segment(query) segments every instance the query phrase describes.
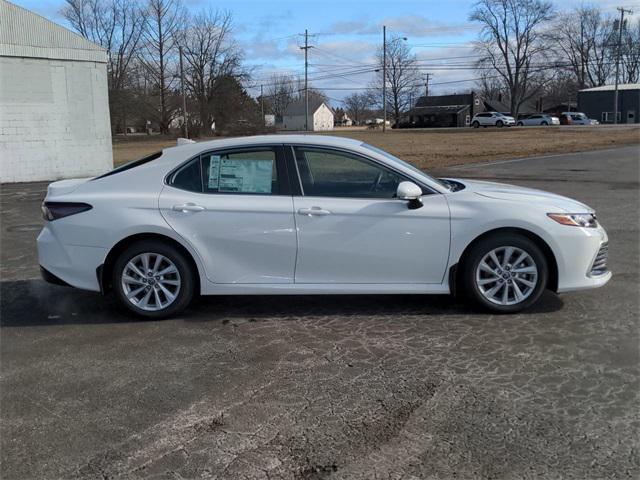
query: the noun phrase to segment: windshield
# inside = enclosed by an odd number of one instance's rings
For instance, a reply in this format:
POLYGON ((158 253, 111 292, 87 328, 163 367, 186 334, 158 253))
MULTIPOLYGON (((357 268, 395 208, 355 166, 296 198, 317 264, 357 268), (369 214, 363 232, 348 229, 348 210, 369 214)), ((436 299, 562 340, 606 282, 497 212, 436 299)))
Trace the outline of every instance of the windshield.
POLYGON ((434 182, 448 190, 450 189, 448 185, 444 182, 438 179, 432 177, 427 174, 421 170, 409 163, 377 147, 373 146, 369 144, 363 143, 362 146, 374 152, 379 154, 396 163, 398 163, 409 169, 425 179, 434 182))

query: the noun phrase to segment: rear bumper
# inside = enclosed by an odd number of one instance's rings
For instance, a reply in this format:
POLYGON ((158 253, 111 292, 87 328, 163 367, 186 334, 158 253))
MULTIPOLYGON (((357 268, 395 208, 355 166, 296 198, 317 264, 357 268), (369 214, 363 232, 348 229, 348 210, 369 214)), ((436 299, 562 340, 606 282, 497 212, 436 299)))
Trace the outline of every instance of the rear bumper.
POLYGON ((55 233, 46 223, 37 240, 38 258, 44 280, 51 283, 60 284, 93 291, 100 291, 100 287, 95 270, 103 263, 108 252, 106 248, 72 245, 66 245, 59 241, 55 233))

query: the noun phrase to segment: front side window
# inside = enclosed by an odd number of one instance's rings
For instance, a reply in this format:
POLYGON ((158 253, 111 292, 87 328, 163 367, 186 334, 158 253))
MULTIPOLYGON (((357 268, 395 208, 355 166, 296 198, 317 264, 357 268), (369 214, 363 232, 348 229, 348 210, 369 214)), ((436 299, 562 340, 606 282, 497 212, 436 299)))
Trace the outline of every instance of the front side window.
POLYGON ((279 194, 279 186, 277 178, 276 155, 276 149, 267 147, 241 151, 225 152, 214 152, 203 154, 191 161, 174 173, 169 182, 174 187, 193 192, 230 194, 234 193, 247 194, 279 194))
POLYGON ((386 168, 366 159, 350 153, 331 150, 301 147, 295 147, 295 153, 296 165, 300 176, 304 195, 309 196, 334 197, 369 198, 395 198, 398 184, 406 179, 400 175, 386 168))

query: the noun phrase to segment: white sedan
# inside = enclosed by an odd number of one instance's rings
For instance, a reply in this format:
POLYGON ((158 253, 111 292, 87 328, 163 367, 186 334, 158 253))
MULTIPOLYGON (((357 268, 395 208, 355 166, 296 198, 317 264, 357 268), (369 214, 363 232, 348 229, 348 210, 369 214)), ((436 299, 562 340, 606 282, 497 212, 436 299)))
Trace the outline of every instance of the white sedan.
POLYGON ((521 119, 517 121, 517 126, 541 126, 556 125, 560 125, 560 119, 554 116, 545 114, 533 114, 521 119))
POLYGON ((176 314, 187 306, 195 294, 212 295, 259 294, 462 294, 485 310, 504 313, 518 312, 537 301, 545 288, 560 292, 600 287, 612 277, 607 267, 607 235, 590 207, 571 199, 546 192, 500 184, 466 180, 436 179, 384 151, 355 140, 325 136, 281 135, 218 140, 169 148, 95 178, 59 181, 50 185, 42 208, 46 222, 38 240, 39 261, 46 280, 92 291, 113 292, 122 305, 137 314, 154 319, 176 314))

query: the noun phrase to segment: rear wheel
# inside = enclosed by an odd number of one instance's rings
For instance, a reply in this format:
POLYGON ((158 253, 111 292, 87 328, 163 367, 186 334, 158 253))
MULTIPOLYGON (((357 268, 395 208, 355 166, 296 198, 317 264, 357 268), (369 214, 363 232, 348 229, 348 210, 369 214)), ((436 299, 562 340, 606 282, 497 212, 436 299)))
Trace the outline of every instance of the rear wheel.
POLYGON ((172 246, 151 240, 138 242, 128 247, 117 259, 114 266, 112 282, 117 299, 121 305, 138 315, 149 318, 159 319, 179 313, 189 304, 193 296, 194 288, 194 272, 189 262, 182 253, 172 246))
POLYGON ((518 121, 517 126, 523 126, 523 122, 519 122, 518 121))
POLYGON ((514 313, 529 307, 539 299, 546 287, 548 275, 548 266, 544 255, 538 246, 525 236, 514 234, 497 234, 480 241, 474 246, 463 264, 463 283, 467 294, 473 302, 485 309, 500 313, 514 313))
POLYGON ((547 121, 543 121, 542 120, 541 125, 546 126, 548 126, 548 122, 547 121))

